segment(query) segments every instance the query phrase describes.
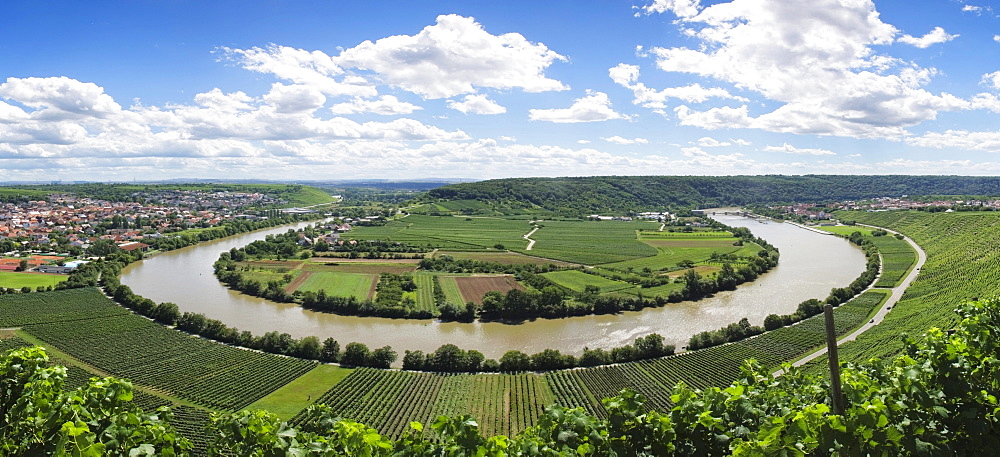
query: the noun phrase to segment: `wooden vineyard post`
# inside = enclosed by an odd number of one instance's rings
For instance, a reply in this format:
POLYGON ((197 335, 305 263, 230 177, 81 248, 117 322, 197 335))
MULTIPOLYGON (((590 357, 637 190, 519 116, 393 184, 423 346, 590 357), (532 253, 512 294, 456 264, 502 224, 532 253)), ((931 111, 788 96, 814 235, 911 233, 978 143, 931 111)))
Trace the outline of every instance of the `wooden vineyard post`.
POLYGON ((825 304, 824 309, 828 351, 828 359, 831 375, 832 401, 833 413, 837 415, 844 415, 844 410, 843 397, 841 389, 841 380, 839 364, 836 330, 834 325, 833 308, 831 304, 825 304))

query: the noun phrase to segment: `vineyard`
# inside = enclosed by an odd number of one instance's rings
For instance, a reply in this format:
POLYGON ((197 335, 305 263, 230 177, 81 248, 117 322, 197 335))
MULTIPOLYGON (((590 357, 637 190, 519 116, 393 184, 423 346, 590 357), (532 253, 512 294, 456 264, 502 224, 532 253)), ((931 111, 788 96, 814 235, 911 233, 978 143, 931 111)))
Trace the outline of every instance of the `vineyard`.
POLYGON ((47 293, 4 295, 0 299, 0 327, 17 327, 76 358, 103 371, 178 398, 213 409, 238 410, 311 369, 316 363, 226 346, 170 329, 119 307, 95 289, 74 289, 47 293))
MULTIPOLYGON (((844 212, 837 216, 891 229, 910 237, 926 251, 927 259, 918 277, 882 323, 858 337, 857 341, 844 345, 841 350, 840 360, 865 361, 871 357, 888 358, 898 353, 902 348, 901 334, 918 335, 932 327, 951 328, 955 323, 954 306, 964 300, 997 296, 1000 280, 1000 213, 934 213, 910 211, 875 212, 844 212)), ((826 363, 824 358, 814 365, 826 363)))
POLYGON ((894 287, 900 283, 916 260, 916 253, 912 250, 907 242, 891 236, 868 237, 878 248, 882 256, 882 273, 879 279, 875 284, 875 287, 894 287))
MULTIPOLYGON (((515 433, 533 425, 545 407, 555 400, 542 376, 530 374, 493 374, 465 375, 390 371, 361 368, 354 371, 319 398, 316 403, 329 405, 335 414, 371 425, 387 436, 397 437, 406 430, 411 421, 432 422, 439 415, 471 414, 479 420, 481 430, 490 435, 515 433)), ((299 425, 305 425, 305 415, 301 414, 291 421, 299 425)))

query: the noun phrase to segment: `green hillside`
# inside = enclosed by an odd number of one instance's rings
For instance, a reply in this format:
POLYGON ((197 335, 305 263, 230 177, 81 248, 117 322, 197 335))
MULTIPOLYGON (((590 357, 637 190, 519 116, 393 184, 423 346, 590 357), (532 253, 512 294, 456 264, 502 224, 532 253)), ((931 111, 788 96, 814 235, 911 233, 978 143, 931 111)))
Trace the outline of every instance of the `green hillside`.
POLYGON ((492 211, 504 212, 512 209, 549 212, 571 215, 668 209, 684 209, 779 202, 815 202, 909 195, 1000 195, 1000 177, 920 176, 876 176, 806 175, 802 176, 745 176, 723 177, 695 176, 626 176, 499 179, 449 185, 429 191, 423 199, 427 203, 446 201, 477 201, 475 205, 438 204, 437 210, 465 211, 479 214, 484 204, 492 211))

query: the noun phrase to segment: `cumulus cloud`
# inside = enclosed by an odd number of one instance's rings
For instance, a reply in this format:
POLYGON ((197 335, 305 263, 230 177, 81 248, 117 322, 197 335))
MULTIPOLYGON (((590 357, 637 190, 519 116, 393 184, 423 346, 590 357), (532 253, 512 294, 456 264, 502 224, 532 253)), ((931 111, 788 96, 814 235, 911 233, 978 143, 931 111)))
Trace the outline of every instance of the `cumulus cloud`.
POLYGON ((312 87, 304 85, 284 85, 280 83, 276 83, 272 85, 271 91, 262 98, 279 113, 287 114, 294 113, 310 113, 323 106, 326 101, 326 97, 318 90, 312 87))
POLYGON ((904 35, 897 40, 900 42, 912 45, 919 48, 926 48, 934 44, 950 41, 958 37, 959 35, 953 35, 946 33, 942 27, 935 27, 932 31, 921 37, 914 37, 910 35, 904 35))
POLYGON ((789 143, 785 143, 780 146, 768 146, 763 150, 770 152, 781 152, 789 154, 810 155, 815 155, 819 156, 824 155, 836 155, 836 153, 825 149, 803 148, 798 148, 788 144, 789 143))
POLYGON ((1000 131, 982 131, 948 130, 944 132, 929 132, 917 137, 908 138, 906 141, 909 145, 939 149, 956 148, 974 151, 1000 152, 1000 131))
POLYGON ((691 103, 699 103, 704 102, 711 98, 746 100, 745 98, 732 95, 728 90, 719 87, 705 88, 698 83, 690 84, 685 86, 666 88, 658 91, 648 87, 644 83, 638 82, 639 72, 639 66, 624 64, 609 69, 609 76, 615 83, 632 90, 634 95, 633 103, 644 107, 662 109, 667 107, 666 102, 670 98, 679 99, 691 103))
POLYGON ((641 10, 647 14, 670 12, 681 18, 689 18, 698 14, 700 7, 700 0, 654 0, 654 2, 641 8, 641 10))
POLYGON ((506 112, 506 108, 491 100, 486 95, 466 95, 461 102, 449 100, 447 104, 449 108, 454 109, 466 114, 480 114, 484 115, 501 114, 506 112))
POLYGON ((727 142, 721 142, 713 138, 709 137, 701 137, 697 142, 698 146, 703 147, 720 147, 729 146, 733 143, 727 142))
POLYGON ((612 110, 610 98, 604 92, 588 91, 586 96, 575 100, 571 107, 563 109, 529 109, 529 119, 534 120, 562 123, 596 122, 617 119, 625 119, 629 117, 612 110))
POLYGON ((469 139, 468 135, 460 130, 449 131, 411 119, 398 119, 388 122, 358 122, 342 117, 320 118, 314 112, 325 103, 326 96, 312 86, 276 83, 261 98, 253 98, 242 92, 225 93, 218 89, 196 95, 190 105, 144 106, 139 103, 124 110, 97 85, 64 78, 9 78, 0 88, 0 141, 7 157, 69 159, 82 159, 152 157, 255 157, 262 153, 256 141, 325 141, 338 140, 459 141, 469 139))
POLYGON ((624 145, 633 144, 647 144, 650 142, 644 138, 640 138, 628 139, 617 135, 615 136, 603 138, 606 141, 611 143, 624 145))
POLYGON ((348 73, 336 63, 335 58, 321 51, 310 51, 272 44, 264 48, 237 49, 225 47, 220 48, 223 58, 236 63, 248 70, 273 75, 278 78, 298 84, 312 87, 326 94, 335 96, 342 95, 368 97, 378 95, 375 86, 362 77, 348 73))
POLYGON ((381 115, 399 115, 412 113, 423 108, 417 105, 402 101, 396 97, 391 95, 385 95, 373 100, 368 100, 360 98, 356 98, 349 102, 336 104, 330 107, 332 113, 343 115, 359 113, 369 113, 381 115))
POLYGON ((18 78, 10 77, 0 87, 0 97, 16 101, 23 105, 35 110, 31 116, 41 119, 73 119, 87 117, 103 118, 121 112, 121 106, 100 87, 95 84, 82 82, 66 77, 30 78, 18 78))
POLYGON ((557 91, 569 89, 563 83, 545 76, 544 71, 555 61, 566 61, 565 57, 547 48, 544 44, 531 42, 518 33, 491 35, 475 19, 451 14, 438 16, 436 24, 425 28, 414 36, 400 35, 364 42, 355 47, 343 51, 335 60, 338 66, 369 70, 378 75, 382 82, 419 94, 429 99, 444 98, 476 92, 476 88, 519 89, 529 92, 557 91))
MULTIPOLYGON (((727 83, 746 94, 755 93, 779 106, 770 112, 752 116, 747 107, 717 107, 699 111, 683 105, 675 109, 682 124, 714 129, 728 127, 749 127, 781 132, 873 138, 877 137, 899 139, 906 135, 905 128, 935 118, 940 111, 970 109, 970 103, 946 93, 933 94, 922 88, 937 72, 932 68, 923 68, 893 57, 876 53, 875 47, 893 43, 900 32, 893 26, 881 21, 873 3, 868 0, 848 2, 821 0, 804 9, 799 3, 780 0, 733 0, 702 7, 696 15, 678 15, 678 25, 698 45, 693 47, 651 48, 645 54, 654 57, 658 68, 667 72, 692 74, 727 83)), ((621 84, 633 84, 638 71, 626 67, 618 69, 612 77, 621 84)), ((936 30, 913 43, 922 44, 953 36, 936 30)))

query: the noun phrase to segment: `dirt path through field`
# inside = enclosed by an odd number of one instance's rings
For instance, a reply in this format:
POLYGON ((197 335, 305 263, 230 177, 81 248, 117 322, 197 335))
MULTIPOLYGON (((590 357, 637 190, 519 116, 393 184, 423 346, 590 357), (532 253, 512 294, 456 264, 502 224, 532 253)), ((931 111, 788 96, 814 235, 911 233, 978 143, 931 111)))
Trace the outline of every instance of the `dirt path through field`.
POLYGON ((528 251, 532 250, 533 245, 535 244, 535 240, 531 239, 529 237, 537 231, 540 228, 536 227, 533 229, 528 233, 524 235, 523 236, 524 239, 529 241, 529 242, 525 250, 528 251))

